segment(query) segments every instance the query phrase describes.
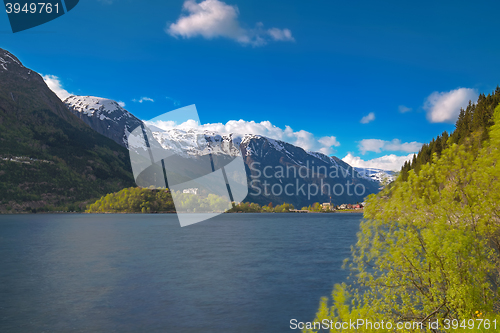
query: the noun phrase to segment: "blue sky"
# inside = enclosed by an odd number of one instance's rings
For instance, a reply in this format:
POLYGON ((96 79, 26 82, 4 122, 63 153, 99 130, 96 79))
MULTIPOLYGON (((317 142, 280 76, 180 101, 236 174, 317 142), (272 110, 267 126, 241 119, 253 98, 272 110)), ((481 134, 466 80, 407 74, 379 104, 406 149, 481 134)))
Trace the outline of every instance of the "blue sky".
POLYGON ((311 149, 333 154, 360 166, 368 166, 362 162, 376 159, 369 165, 387 167, 402 163, 402 159, 387 155, 406 156, 444 130, 453 131, 456 114, 461 106, 479 93, 490 93, 500 82, 500 52, 498 18, 500 3, 448 1, 414 2, 255 0, 229 0, 185 1, 85 0, 67 14, 47 24, 12 35, 6 14, 0 16, 0 46, 18 56, 25 65, 51 78, 72 94, 106 97, 124 102, 125 108, 142 119, 149 119, 178 107, 196 104, 202 123, 225 123, 235 120, 231 125, 262 132, 311 149))

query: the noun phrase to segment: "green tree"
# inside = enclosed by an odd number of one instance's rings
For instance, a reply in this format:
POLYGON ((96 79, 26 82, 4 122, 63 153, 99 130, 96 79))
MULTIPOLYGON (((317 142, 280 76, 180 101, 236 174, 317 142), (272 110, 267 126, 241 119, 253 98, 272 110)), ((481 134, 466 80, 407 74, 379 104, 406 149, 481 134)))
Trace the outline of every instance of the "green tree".
POLYGON ((432 163, 422 164, 420 172, 410 171, 406 182, 400 178, 391 186, 378 195, 369 197, 365 211, 365 216, 352 257, 346 264, 353 270, 354 283, 350 284, 335 285, 331 300, 322 298, 316 320, 350 321, 361 318, 374 321, 389 320, 393 322, 406 321, 422 322, 427 331, 431 331, 428 325, 429 321, 450 319, 467 320, 477 316, 476 310, 491 318, 497 318, 499 298, 500 236, 500 195, 500 105, 495 109, 494 124, 489 131, 489 141, 484 142, 480 130, 459 145, 454 144, 442 151, 441 156, 434 154, 432 163))

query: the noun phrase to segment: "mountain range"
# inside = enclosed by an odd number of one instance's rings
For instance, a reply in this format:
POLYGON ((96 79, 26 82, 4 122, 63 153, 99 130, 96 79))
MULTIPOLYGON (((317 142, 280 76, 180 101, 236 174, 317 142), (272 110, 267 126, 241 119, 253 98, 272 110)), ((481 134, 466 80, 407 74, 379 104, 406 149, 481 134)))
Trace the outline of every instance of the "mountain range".
MULTIPOLYGON (((199 159, 208 152, 199 150, 198 141, 200 136, 205 138, 207 147, 212 154, 217 154, 222 146, 231 146, 233 156, 242 154, 246 168, 249 191, 246 201, 259 203, 260 205, 290 203, 297 207, 306 206, 314 202, 331 202, 335 204, 361 202, 369 194, 378 192, 380 180, 385 174, 380 170, 367 171, 353 168, 342 160, 319 153, 306 151, 301 148, 282 141, 251 134, 222 134, 193 128, 175 128, 163 130, 147 122, 143 126, 148 126, 157 142, 164 148, 178 155, 193 159, 199 159)), ((73 113, 101 134, 105 135, 126 147, 128 134, 142 122, 114 101, 90 96, 70 96, 64 102, 73 113)))
POLYGON ((41 76, 24 65, 14 55, 0 48, 0 212, 25 212, 51 210, 78 210, 90 200, 134 184, 127 150, 110 139, 98 133, 69 111, 65 104, 49 89, 41 76))
MULTIPOLYGON (((113 100, 89 96, 70 96, 63 102, 47 86, 39 74, 23 66, 17 58, 6 50, 0 49, 0 154, 0 212, 16 212, 54 210, 77 210, 89 202, 106 194, 134 185, 128 153, 128 135, 136 128, 144 123, 113 100)), ((363 201, 364 197, 379 190, 378 176, 367 175, 337 158, 314 152, 310 152, 285 142, 257 135, 247 134, 221 134, 210 132, 201 132, 196 129, 178 129, 164 130, 151 126, 154 137, 166 148, 195 160, 203 155, 193 145, 195 137, 203 135, 212 150, 221 143, 230 144, 237 154, 242 154, 246 168, 249 193, 245 201, 267 204, 291 203, 297 207, 305 206, 314 202, 351 203, 363 201)))

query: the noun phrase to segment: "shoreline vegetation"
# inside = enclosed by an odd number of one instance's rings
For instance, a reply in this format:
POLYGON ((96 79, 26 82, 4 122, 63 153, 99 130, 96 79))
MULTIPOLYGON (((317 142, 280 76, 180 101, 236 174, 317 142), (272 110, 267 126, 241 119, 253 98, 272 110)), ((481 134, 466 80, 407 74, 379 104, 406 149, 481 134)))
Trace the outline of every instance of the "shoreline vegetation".
MULTIPOLYGON (((40 214, 139 214, 177 214, 177 212, 175 211, 149 212, 151 213, 133 212, 94 212, 72 211, 40 211, 42 212, 31 213, 33 212, 9 213, 4 213, 0 215, 7 215, 40 214)), ((356 213, 360 214, 364 213, 364 209, 355 209, 353 210, 338 210, 334 211, 312 212, 307 212, 312 214, 325 213, 336 213, 345 214, 356 213)), ((266 213, 270 214, 291 213, 299 213, 294 211, 278 212, 229 212, 227 211, 223 214, 259 214, 266 213)))
MULTIPOLYGON (((434 144, 424 147, 411 164, 406 164, 399 177, 377 195, 371 195, 368 199, 357 242, 353 247, 351 257, 346 260, 344 266, 352 272, 346 283, 335 285, 330 297, 322 297, 315 319, 305 325, 303 333, 315 333, 324 327, 321 323, 347 323, 359 320, 372 323, 371 327, 363 326, 362 332, 395 332, 395 326, 382 327, 380 323, 404 323, 402 332, 492 332, 500 330, 500 98, 500 87, 493 95, 480 95, 477 104, 471 104, 461 112, 455 132, 450 135, 444 145, 434 144), (432 152, 431 159, 426 162, 428 151, 432 152)), ((349 327, 341 332, 359 332, 361 327, 349 327)))
MULTIPOLYGON (((196 208, 201 207, 207 207, 215 212, 234 213, 338 213, 364 212, 361 204, 351 205, 342 205, 335 207, 327 203, 322 204, 318 203, 300 209, 296 209, 293 205, 286 203, 274 206, 272 203, 262 206, 258 204, 245 202, 233 204, 233 208, 226 210, 227 204, 222 198, 214 195, 209 195, 205 197, 187 193, 181 194, 177 193, 176 201, 182 213, 197 213, 196 208)), ((153 189, 130 187, 115 193, 111 193, 102 197, 94 203, 87 206, 85 213, 176 213, 176 208, 172 199, 172 195, 168 189, 153 189)))

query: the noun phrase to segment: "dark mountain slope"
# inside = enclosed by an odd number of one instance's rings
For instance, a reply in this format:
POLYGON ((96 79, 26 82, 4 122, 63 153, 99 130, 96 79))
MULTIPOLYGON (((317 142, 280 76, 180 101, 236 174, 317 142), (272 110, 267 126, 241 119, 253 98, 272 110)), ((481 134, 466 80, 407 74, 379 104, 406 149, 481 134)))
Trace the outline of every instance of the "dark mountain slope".
POLYGON ((62 206, 75 202, 97 197, 133 185, 133 180, 127 151, 118 144, 94 131, 71 113, 60 99, 49 89, 39 74, 23 66, 19 60, 7 51, 0 49, 0 212, 38 209, 50 206, 62 206))
POLYGON ((362 175, 349 165, 336 157, 332 157, 316 152, 308 152, 301 148, 281 141, 254 135, 246 135, 240 146, 244 158, 249 186, 249 194, 245 201, 254 202, 261 205, 290 203, 299 208, 318 202, 322 203, 329 202, 336 205, 344 203, 352 203, 362 202, 367 195, 374 193, 378 193, 380 184, 362 175))

